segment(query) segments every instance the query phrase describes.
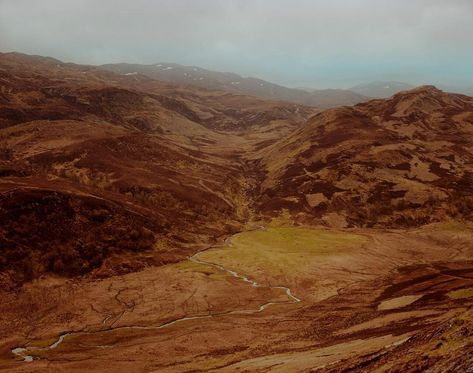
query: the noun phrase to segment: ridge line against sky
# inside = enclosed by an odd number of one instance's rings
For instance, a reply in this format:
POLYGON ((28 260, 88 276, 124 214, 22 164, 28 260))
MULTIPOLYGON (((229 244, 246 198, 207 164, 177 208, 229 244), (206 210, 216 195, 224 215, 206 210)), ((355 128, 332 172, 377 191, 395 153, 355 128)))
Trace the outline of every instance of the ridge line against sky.
POLYGON ((0 0, 0 50, 21 52, 49 56, 76 63, 97 64, 123 62, 149 64, 166 61, 187 65, 195 65, 211 70, 234 72, 246 76, 253 76, 292 87, 345 88, 364 82, 380 80, 402 81, 414 84, 432 83, 453 86, 473 86, 473 51, 471 39, 473 32, 473 0, 399 0, 395 2, 384 0, 198 0, 133 0, 103 0, 99 2, 91 0, 0 0))

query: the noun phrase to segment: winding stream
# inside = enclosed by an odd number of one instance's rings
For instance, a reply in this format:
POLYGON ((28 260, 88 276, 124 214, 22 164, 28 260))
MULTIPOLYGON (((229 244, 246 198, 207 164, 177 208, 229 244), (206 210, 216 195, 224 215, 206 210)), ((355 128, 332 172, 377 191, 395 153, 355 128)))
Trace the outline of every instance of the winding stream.
MULTIPOLYGON (((162 324, 157 326, 124 326, 89 332, 82 331, 74 332, 68 332, 60 335, 54 343, 45 347, 35 347, 33 346, 17 347, 11 350, 13 354, 22 358, 26 362, 31 362, 35 359, 29 352, 42 351, 48 351, 57 348, 64 340, 67 336, 76 335, 87 335, 101 333, 116 330, 126 330, 130 329, 141 330, 156 330, 165 328, 175 324, 189 320, 206 319, 225 315, 240 314, 254 314, 262 312, 271 305, 282 304, 300 303, 302 300, 293 295, 290 288, 283 286, 265 286, 235 271, 228 269, 221 265, 203 260, 198 258, 200 254, 212 248, 207 248, 196 253, 187 259, 192 262, 215 268, 229 274, 233 277, 237 278, 249 284, 253 287, 267 287, 273 289, 282 289, 286 294, 289 300, 283 301, 279 301, 267 302, 261 305, 256 309, 226 311, 210 314, 185 317, 179 318, 162 324)), ((231 237, 224 241, 231 247, 231 237)), ((99 348, 106 348, 114 346, 95 346, 99 348)), ((259 227, 259 229, 265 229, 265 227, 259 227)))

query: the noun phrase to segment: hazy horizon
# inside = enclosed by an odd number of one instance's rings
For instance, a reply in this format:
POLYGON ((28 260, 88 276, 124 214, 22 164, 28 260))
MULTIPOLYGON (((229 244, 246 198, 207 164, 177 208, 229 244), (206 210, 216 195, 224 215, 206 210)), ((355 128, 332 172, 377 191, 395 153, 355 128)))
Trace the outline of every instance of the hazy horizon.
POLYGON ((357 84, 375 81, 399 81, 415 85, 427 83, 459 87, 473 86, 473 70, 470 63, 473 56, 470 38, 473 33, 473 2, 465 0, 443 1, 420 0, 391 2, 384 0, 336 1, 338 2, 299 0, 295 1, 233 0, 226 1, 208 0, 199 1, 139 0, 132 2, 122 0, 94 2, 90 0, 69 2, 50 0, 39 2, 24 0, 0 0, 0 50, 49 56, 68 62, 98 64, 122 62, 148 64, 166 62, 198 66, 211 70, 232 72, 246 76, 254 76, 291 87, 324 88, 348 88, 357 84))

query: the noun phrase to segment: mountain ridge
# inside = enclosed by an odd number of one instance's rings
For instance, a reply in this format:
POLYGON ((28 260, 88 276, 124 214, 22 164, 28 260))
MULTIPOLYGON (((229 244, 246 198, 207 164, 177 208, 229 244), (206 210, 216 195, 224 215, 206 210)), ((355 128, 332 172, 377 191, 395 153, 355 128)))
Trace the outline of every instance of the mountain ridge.
POLYGON ((422 224, 455 216, 470 219, 473 208, 473 200, 468 196, 473 194, 473 159, 471 154, 473 127, 473 98, 464 95, 445 93, 433 86, 421 86, 409 91, 400 92, 389 99, 373 100, 350 107, 329 109, 312 117, 307 124, 273 145, 267 154, 262 155, 262 161, 268 173, 262 184, 260 206, 268 212, 284 208, 296 214, 301 213, 309 219, 315 218, 320 224, 329 214, 336 214, 343 225, 359 224, 376 225, 390 224, 404 226, 422 224))
POLYGON ((388 367, 401 371, 440 369, 468 370, 471 365, 472 338, 473 172, 473 98, 423 86, 385 98, 325 110, 279 101, 270 101, 237 93, 162 82, 139 74, 125 75, 40 57, 0 54, 0 297, 0 368, 10 371, 41 370, 103 371, 160 370, 172 372, 194 370, 307 371, 318 367, 325 371, 379 371, 388 367))
POLYGON ((216 89, 233 92, 237 92, 267 99, 290 101, 305 105, 313 106, 323 108, 345 105, 352 105, 368 99, 366 97, 352 92, 348 90, 336 89, 317 90, 309 92, 304 90, 289 88, 257 78, 249 77, 243 77, 235 73, 219 72, 209 70, 193 66, 186 66, 173 63, 159 63, 148 65, 120 63, 121 64, 111 64, 101 65, 100 68, 120 74, 124 74, 130 76, 138 74, 142 74, 154 79, 175 83, 192 85, 208 89, 216 89))

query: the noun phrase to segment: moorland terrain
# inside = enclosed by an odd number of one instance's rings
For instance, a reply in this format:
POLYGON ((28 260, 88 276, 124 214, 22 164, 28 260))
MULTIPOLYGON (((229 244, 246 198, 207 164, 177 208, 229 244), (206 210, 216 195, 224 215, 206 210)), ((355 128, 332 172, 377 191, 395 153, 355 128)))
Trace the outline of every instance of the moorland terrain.
POLYGON ((79 371, 122 372, 224 372, 467 371, 473 368, 473 98, 423 86, 382 99, 329 109, 254 97, 238 91, 155 80, 144 74, 105 70, 101 67, 70 64, 50 58, 5 52, 0 59, 0 369, 15 372, 79 371))

